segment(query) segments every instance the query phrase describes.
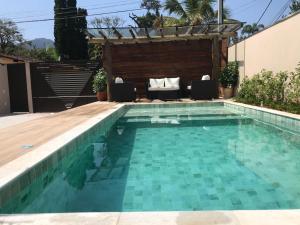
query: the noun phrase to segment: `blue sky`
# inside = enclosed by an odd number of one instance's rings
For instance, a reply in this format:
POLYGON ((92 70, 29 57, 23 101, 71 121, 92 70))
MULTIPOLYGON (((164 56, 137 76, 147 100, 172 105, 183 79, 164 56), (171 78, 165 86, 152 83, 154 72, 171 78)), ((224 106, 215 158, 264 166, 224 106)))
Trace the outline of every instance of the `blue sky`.
MULTIPOLYGON (((53 18, 53 14, 54 0, 26 0, 26 4, 20 0, 0 0, 0 18, 9 18, 15 21, 29 20, 34 19, 53 18)), ((226 0, 225 5, 231 10, 232 18, 245 22, 251 23, 256 22, 270 0, 226 0)), ((88 9, 88 14, 110 12, 124 10, 135 9, 140 7, 140 0, 77 0, 77 5, 88 9)), ((46 22, 18 24, 19 27, 25 38, 29 40, 35 38, 43 37, 53 39, 53 21, 49 21, 46 22)), ((270 25, 282 7, 286 4, 287 0, 273 0, 272 4, 261 22, 266 25, 270 25)), ((129 12, 113 14, 110 15, 116 15, 122 18, 126 21, 126 24, 133 24, 131 20, 128 16, 129 12)), ((141 11, 136 11, 137 16, 144 13, 141 11)), ((90 16, 89 20, 93 18, 90 16)))

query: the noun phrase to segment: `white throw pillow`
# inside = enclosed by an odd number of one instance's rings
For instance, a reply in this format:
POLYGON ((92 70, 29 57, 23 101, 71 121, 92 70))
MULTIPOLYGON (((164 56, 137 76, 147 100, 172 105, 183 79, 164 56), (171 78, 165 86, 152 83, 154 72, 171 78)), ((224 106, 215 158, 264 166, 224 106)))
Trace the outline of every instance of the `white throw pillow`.
POLYGON ((178 77, 174 78, 165 78, 165 87, 168 88, 175 88, 179 89, 179 84, 180 78, 178 77))
POLYGON ((202 78, 202 80, 210 80, 210 75, 203 75, 202 78))
POLYGON ((165 79, 154 79, 150 78, 150 87, 153 88, 164 88, 164 85, 165 79))
POLYGON ((115 83, 123 83, 123 79, 119 77, 116 77, 115 79, 115 83))

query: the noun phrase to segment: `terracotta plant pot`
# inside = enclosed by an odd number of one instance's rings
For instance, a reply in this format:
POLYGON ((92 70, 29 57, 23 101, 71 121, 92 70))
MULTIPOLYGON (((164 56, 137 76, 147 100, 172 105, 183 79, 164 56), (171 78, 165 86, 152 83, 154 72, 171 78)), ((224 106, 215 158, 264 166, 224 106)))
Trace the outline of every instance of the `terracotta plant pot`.
POLYGON ((228 99, 233 97, 233 88, 227 88, 229 87, 223 89, 224 99, 228 99))
POLYGON ((98 100, 99 101, 107 101, 107 91, 102 91, 104 92, 98 92, 97 91, 96 96, 98 100))

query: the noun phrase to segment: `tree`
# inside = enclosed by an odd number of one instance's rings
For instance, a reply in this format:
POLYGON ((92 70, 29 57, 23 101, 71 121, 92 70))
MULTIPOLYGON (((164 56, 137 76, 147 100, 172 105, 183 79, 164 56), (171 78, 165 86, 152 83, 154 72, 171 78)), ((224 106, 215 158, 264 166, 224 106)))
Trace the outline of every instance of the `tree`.
POLYGON ((68 54, 67 47, 66 49, 67 41, 67 33, 65 28, 66 20, 64 13, 64 9, 66 8, 66 1, 64 0, 55 0, 54 13, 54 28, 55 46, 57 51, 60 56, 63 56, 68 54))
POLYGON ((88 42, 86 38, 87 22, 86 18, 87 14, 87 10, 86 9, 78 8, 78 13, 77 11, 78 18, 76 19, 74 36, 75 38, 73 41, 73 46, 71 46, 71 49, 73 49, 73 59, 87 59, 88 57, 88 42), (75 49, 74 46, 78 46, 75 49))
MULTIPOLYGON (((121 27, 123 26, 125 22, 122 18, 116 16, 112 16, 110 17, 105 17, 97 18, 93 19, 90 23, 93 28, 97 29, 104 28, 121 27)), ((97 61, 101 60, 101 54, 102 50, 101 45, 97 44, 89 44, 88 48, 89 52, 89 58, 92 60, 97 60, 97 61)))
POLYGON ((290 9, 291 13, 294 13, 300 10, 300 0, 293 0, 290 6, 290 9))
POLYGON ((244 26, 241 33, 242 34, 242 38, 248 37, 258 32, 263 29, 264 29, 264 25, 262 24, 253 23, 252 25, 249 24, 244 26))
POLYGON ((160 16, 160 10, 162 6, 159 0, 143 0, 141 4, 141 7, 146 9, 148 13, 149 12, 153 11, 157 18, 158 17, 160 16))
POLYGON ((129 17, 136 23, 138 27, 147 27, 149 28, 154 26, 160 18, 161 17, 160 12, 160 8, 161 10, 162 6, 159 0, 143 0, 141 4, 141 8, 145 8, 147 11, 147 13, 146 14, 142 16, 138 16, 132 13, 129 17))
MULTIPOLYGON (((165 9, 166 10, 171 14, 169 15, 174 14, 179 17, 179 21, 184 22, 184 25, 195 25, 200 24, 204 22, 210 22, 216 19, 217 17, 217 11, 215 11, 213 5, 216 1, 217 0, 189 0, 182 2, 181 2, 177 0, 166 0, 165 9)), ((223 14, 224 18, 228 18, 230 14, 229 9, 224 8, 223 14)), ((176 24, 179 25, 183 25, 181 24, 176 24)))
POLYGON ((54 9, 55 15, 54 33, 55 39, 55 46, 58 53, 62 58, 75 59, 86 59, 88 54, 87 43, 85 36, 85 31, 87 27, 87 22, 86 20, 87 12, 85 9, 77 8, 77 0, 55 0, 55 5, 54 9))
POLYGON ((13 52, 15 47, 20 44, 24 42, 24 41, 23 37, 15 23, 9 20, 1 20, 0 18, 0 51, 1 53, 10 54, 13 52))
POLYGON ((93 19, 90 23, 94 28, 107 28, 118 27, 122 27, 124 25, 125 21, 121 18, 116 16, 111 16, 113 17, 105 17, 97 18, 93 19))
POLYGON ((13 55, 19 56, 25 58, 32 59, 30 60, 47 61, 56 61, 58 60, 58 56, 56 53, 56 52, 55 48, 44 48, 40 49, 32 48, 34 49, 29 49, 27 44, 27 46, 16 46, 16 48, 14 50, 13 55))

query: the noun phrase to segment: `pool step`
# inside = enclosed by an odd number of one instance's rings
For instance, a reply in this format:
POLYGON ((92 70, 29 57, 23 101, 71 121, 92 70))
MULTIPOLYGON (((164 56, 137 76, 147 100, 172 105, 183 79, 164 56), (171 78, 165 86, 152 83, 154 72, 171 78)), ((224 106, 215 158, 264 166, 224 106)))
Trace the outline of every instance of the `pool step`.
POLYGON ((133 111, 129 110, 129 111, 125 113, 124 117, 140 117, 146 115, 149 117, 158 116, 190 116, 213 115, 237 115, 237 114, 224 109, 214 108, 216 109, 196 110, 180 110, 176 109, 164 110, 140 111, 133 111))
POLYGON ((234 114, 225 114, 227 115, 221 114, 212 114, 206 115, 208 114, 203 115, 177 116, 155 116, 151 117, 149 116, 129 117, 124 117, 119 120, 121 122, 131 123, 138 122, 142 122, 161 123, 171 123, 178 124, 183 121, 207 120, 215 120, 234 119, 246 119, 243 116, 234 114))
POLYGON ((127 118, 123 118, 118 121, 116 125, 118 129, 118 127, 124 127, 133 126, 137 128, 154 127, 167 127, 178 126, 183 127, 212 126, 232 125, 245 124, 249 124, 253 122, 253 120, 249 118, 236 115, 236 116, 222 116, 213 117, 211 116, 207 117, 203 116, 195 117, 197 116, 189 117, 184 117, 182 116, 177 118, 175 117, 152 117, 144 118, 146 117, 127 118))

